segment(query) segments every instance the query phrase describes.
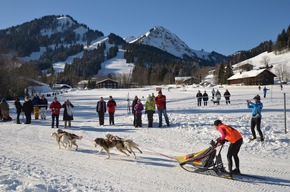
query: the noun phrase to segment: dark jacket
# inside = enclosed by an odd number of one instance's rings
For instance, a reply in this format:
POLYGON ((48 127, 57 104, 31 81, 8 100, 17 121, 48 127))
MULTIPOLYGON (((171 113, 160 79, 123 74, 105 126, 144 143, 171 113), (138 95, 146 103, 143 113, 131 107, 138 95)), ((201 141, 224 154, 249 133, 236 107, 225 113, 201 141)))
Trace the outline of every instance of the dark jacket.
POLYGON ((41 100, 40 98, 39 103, 40 108, 44 108, 44 106, 47 110, 48 106, 48 102, 46 98, 42 99, 41 100))
POLYGON ((209 97, 208 99, 208 94, 206 93, 204 93, 202 97, 203 99, 203 101, 208 101, 209 97))
POLYGON ((17 113, 21 113, 23 108, 23 107, 20 101, 18 100, 17 99, 14 103, 17 113))
POLYGON ((225 99, 226 98, 228 98, 232 95, 228 92, 230 91, 226 91, 224 94, 225 99))
POLYGON ((196 95, 197 99, 202 99, 202 93, 198 92, 196 95))
POLYGON ((106 102, 104 101, 98 101, 97 104, 96 108, 96 112, 101 113, 106 113, 106 102))
POLYGON ((33 107, 34 107, 33 103, 29 98, 29 100, 24 102, 23 107, 23 111, 27 114, 34 112, 33 111, 33 107))
POLYGON ((74 120, 73 119, 73 114, 69 115, 68 112, 67 107, 68 109, 68 105, 72 108, 74 108, 74 105, 70 103, 67 105, 66 101, 62 106, 62 108, 64 108, 63 116, 63 120, 66 121, 74 120))

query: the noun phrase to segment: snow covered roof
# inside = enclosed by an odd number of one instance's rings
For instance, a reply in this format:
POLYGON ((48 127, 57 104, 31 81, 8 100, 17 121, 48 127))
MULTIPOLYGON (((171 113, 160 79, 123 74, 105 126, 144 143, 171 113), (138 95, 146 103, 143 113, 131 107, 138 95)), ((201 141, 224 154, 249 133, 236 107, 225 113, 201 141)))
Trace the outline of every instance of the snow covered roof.
POLYGON ((267 69, 260 69, 258 70, 254 70, 243 72, 237 73, 229 78, 227 79, 230 80, 241 79, 255 77, 257 76, 266 70, 273 74, 274 75, 276 75, 269 70, 267 69))
POLYGON ((175 77, 175 81, 185 81, 193 78, 195 77, 188 76, 184 76, 182 77, 175 77))
POLYGON ((55 84, 54 83, 53 88, 56 89, 69 88, 73 88, 69 85, 65 84, 55 84))
POLYGON ((34 79, 27 78, 27 80, 34 83, 39 85, 40 86, 48 86, 49 88, 49 85, 42 82, 38 81, 34 79))
POLYGON ((97 84, 107 81, 112 81, 118 83, 118 82, 109 78, 106 78, 106 79, 96 82, 96 84, 97 84))
POLYGON ((89 80, 80 80, 82 81, 78 82, 78 85, 81 85, 88 84, 89 80))

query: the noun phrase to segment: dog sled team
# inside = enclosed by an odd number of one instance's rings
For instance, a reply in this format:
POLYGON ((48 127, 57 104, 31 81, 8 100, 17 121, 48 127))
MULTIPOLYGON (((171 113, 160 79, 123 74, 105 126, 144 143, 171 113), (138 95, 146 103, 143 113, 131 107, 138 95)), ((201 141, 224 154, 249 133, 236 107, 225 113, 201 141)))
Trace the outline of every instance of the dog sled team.
MULTIPOLYGON (((143 152, 139 149, 139 145, 132 140, 128 139, 124 139, 117 136, 115 136, 111 134, 107 134, 104 138, 95 138, 94 143, 95 147, 99 146, 101 148, 98 153, 99 155, 104 149, 107 154, 107 159, 111 158, 110 157, 110 150, 114 148, 115 148, 119 151, 127 156, 132 153, 133 154, 135 159, 136 159, 136 155, 133 149, 137 149, 141 154, 143 152)), ((52 133, 51 137, 54 137, 59 147, 60 150, 62 145, 65 148, 72 148, 73 144, 76 148, 77 151, 78 147, 78 146, 76 142, 77 140, 81 140, 84 136, 79 136, 75 134, 64 131, 62 129, 58 129, 57 131, 52 133)))

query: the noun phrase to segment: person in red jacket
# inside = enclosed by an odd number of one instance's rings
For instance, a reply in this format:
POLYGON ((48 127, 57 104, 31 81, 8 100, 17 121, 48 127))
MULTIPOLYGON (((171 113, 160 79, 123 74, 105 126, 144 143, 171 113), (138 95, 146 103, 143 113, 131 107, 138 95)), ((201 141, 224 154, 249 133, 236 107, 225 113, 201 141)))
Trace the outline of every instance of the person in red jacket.
POLYGON ((60 127, 59 126, 59 118, 60 110, 62 107, 62 105, 57 101, 57 97, 54 97, 54 99, 52 103, 51 103, 49 108, 51 111, 52 117, 52 121, 51 128, 54 128, 54 123, 56 119, 56 128, 60 127))
POLYGON ((220 136, 217 140, 217 143, 224 144, 226 140, 230 142, 230 147, 229 145, 227 156, 229 173, 230 179, 232 176, 232 174, 240 174, 239 163, 239 159, 238 154, 240 150, 241 145, 243 144, 243 140, 242 136, 239 131, 235 129, 230 126, 223 124, 220 120, 216 120, 214 123, 214 127, 221 133, 221 138, 220 136), (232 163, 232 158, 234 158, 236 169, 232 170, 232 166, 233 162, 232 163))
POLYGON ((110 126, 111 124, 114 125, 114 115, 116 107, 117 106, 115 100, 111 97, 113 96, 109 96, 109 101, 107 103, 107 108, 109 115, 109 122, 110 126))
POLYGON ((166 96, 161 93, 163 92, 159 91, 158 94, 159 95, 155 97, 155 103, 157 107, 159 119, 159 127, 163 126, 162 125, 162 115, 163 113, 167 126, 170 126, 169 121, 167 114, 166 105, 166 96))

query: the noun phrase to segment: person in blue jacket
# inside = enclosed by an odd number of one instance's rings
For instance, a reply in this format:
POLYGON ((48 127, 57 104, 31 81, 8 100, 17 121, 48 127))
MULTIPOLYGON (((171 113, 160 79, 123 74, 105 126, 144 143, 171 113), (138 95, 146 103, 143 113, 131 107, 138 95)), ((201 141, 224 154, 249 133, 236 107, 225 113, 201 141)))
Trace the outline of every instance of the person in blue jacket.
POLYGON ((262 132, 260 128, 262 115, 261 116, 261 111, 263 107, 263 103, 261 103, 261 99, 259 95, 257 95, 253 98, 254 100, 254 102, 252 102, 249 100, 247 100, 247 105, 249 109, 252 109, 251 127, 252 136, 254 136, 250 139, 255 141, 256 137, 255 127, 257 127, 257 131, 259 132, 260 137, 260 141, 264 141, 263 133, 262 132))
POLYGON ((263 89, 264 98, 266 98, 267 92, 269 90, 271 90, 265 87, 263 89))

